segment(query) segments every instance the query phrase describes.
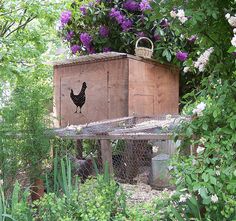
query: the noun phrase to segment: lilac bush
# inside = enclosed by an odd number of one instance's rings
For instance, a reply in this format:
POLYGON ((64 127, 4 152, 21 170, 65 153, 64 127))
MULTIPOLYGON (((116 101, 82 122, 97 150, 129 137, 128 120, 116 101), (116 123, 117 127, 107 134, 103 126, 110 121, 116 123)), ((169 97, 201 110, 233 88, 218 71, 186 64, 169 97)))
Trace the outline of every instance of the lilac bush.
MULTIPOLYGON (((193 39, 189 40, 188 39, 180 40, 178 48, 170 46, 171 42, 174 38, 178 38, 173 31, 169 20, 162 18, 158 20, 151 19, 155 2, 151 0, 121 0, 117 1, 97 0, 87 3, 89 4, 74 4, 66 11, 62 12, 61 19, 62 29, 60 29, 60 34, 67 43, 71 50, 72 54, 82 55, 86 54, 113 51, 134 54, 135 43, 139 37, 147 37, 151 39, 155 46, 154 54, 153 58, 157 59, 162 62, 171 61, 182 63, 176 57, 176 53, 181 50, 187 51, 186 47, 181 46, 189 41, 193 41, 193 39), (74 50, 74 45, 81 46, 79 50, 74 50)), ((148 42, 141 42, 142 46, 150 47, 148 42)))

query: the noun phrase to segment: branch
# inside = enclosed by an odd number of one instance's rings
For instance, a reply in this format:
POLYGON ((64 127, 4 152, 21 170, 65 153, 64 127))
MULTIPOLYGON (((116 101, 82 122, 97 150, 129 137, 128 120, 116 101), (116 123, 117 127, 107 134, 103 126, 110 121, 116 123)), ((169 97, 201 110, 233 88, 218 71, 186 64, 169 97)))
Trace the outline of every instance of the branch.
POLYGON ((10 11, 11 12, 0 13, 0 16, 3 16, 11 14, 18 11, 22 10, 22 8, 18 8, 18 9, 10 11))
POLYGON ((2 32, 2 36, 4 36, 7 32, 15 23, 16 22, 12 22, 9 26, 6 27, 5 25, 4 29, 6 29, 2 32))
POLYGON ((26 14, 27 10, 28 9, 24 9, 24 10, 22 15, 18 26, 20 26, 21 25, 25 14, 26 14))
POLYGON ((8 37, 13 33, 16 31, 17 31, 21 28, 25 28, 26 25, 38 16, 32 16, 34 17, 30 17, 25 21, 26 22, 20 25, 19 23, 18 27, 13 30, 6 35, 6 37, 8 37))

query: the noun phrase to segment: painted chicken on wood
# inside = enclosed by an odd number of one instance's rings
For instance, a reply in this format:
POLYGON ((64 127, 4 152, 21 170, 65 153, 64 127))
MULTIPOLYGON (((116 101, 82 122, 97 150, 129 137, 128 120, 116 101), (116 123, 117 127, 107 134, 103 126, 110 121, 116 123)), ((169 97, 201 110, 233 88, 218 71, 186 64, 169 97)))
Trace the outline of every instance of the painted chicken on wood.
POLYGON ((83 83, 80 93, 77 95, 74 94, 73 89, 71 89, 71 91, 70 96, 74 104, 76 105, 76 109, 75 113, 77 113, 77 110, 79 106, 80 108, 80 112, 81 114, 81 110, 83 106, 84 105, 86 100, 86 96, 85 92, 87 87, 86 82, 83 82, 83 83))

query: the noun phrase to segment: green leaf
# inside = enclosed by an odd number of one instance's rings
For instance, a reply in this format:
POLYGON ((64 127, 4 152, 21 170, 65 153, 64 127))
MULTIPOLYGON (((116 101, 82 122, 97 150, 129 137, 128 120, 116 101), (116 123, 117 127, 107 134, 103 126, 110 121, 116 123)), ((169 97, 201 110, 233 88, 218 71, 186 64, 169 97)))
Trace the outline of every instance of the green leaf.
POLYGON ((233 129, 235 129, 235 125, 236 125, 234 121, 231 121, 230 124, 231 129, 235 130, 233 129))
POLYGON ((227 52, 230 53, 236 52, 236 47, 232 46, 231 46, 227 52))
POLYGON ((210 180, 211 184, 216 185, 217 181, 215 177, 211 176, 210 175, 210 180))
POLYGON ((202 180, 203 178, 204 182, 208 182, 209 178, 208 174, 204 173, 202 175, 202 180))
POLYGON ((217 118, 218 114, 218 112, 219 111, 215 110, 213 112, 213 117, 216 118, 217 118))
POLYGON ((192 183, 192 181, 190 177, 188 176, 186 176, 186 182, 191 185, 192 183))
POLYGON ((203 199, 203 204, 206 205, 210 204, 211 202, 211 197, 208 197, 203 199))
POLYGON ((207 131, 208 129, 208 125, 205 123, 204 122, 202 126, 203 130, 207 131))
POLYGON ((203 187, 199 189, 199 193, 202 198, 205 199, 208 197, 207 193, 207 189, 204 187, 203 187))
POLYGON ((189 137, 191 137, 193 135, 193 131, 191 127, 188 127, 186 131, 186 135, 189 137))

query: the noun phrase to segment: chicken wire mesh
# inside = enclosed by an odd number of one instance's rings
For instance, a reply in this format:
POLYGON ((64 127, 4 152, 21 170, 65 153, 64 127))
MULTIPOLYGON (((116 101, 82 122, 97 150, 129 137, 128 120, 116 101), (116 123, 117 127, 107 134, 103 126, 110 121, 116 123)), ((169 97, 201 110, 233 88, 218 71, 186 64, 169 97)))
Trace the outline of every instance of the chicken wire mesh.
MULTIPOLYGON (((131 184, 142 183, 150 185, 153 183, 153 178, 152 174, 153 170, 153 159, 157 156, 161 154, 165 154, 170 156, 176 152, 177 144, 170 140, 155 141, 139 140, 115 140, 111 142, 112 150, 112 164, 114 176, 115 180, 120 183, 127 183, 131 184)), ((93 152, 91 152, 85 156, 80 155, 80 159, 75 157, 71 157, 74 167, 74 173, 80 177, 83 184, 88 178, 96 175, 95 171, 94 166, 96 167, 99 173, 103 173, 104 168, 103 167, 101 153, 101 146, 99 141, 95 141, 93 148, 93 152)), ((82 144, 80 144, 80 148, 84 148, 82 144)), ((163 183, 162 186, 164 187, 168 186, 163 183)))

